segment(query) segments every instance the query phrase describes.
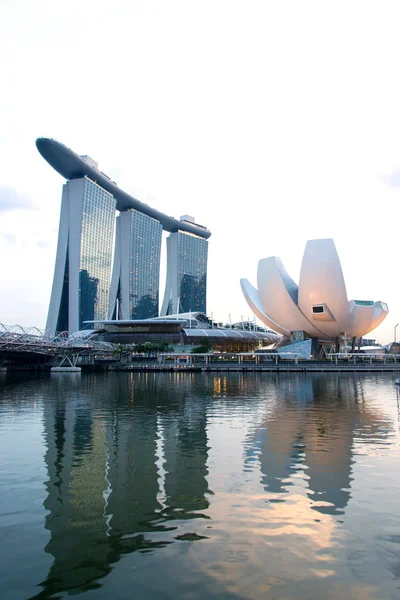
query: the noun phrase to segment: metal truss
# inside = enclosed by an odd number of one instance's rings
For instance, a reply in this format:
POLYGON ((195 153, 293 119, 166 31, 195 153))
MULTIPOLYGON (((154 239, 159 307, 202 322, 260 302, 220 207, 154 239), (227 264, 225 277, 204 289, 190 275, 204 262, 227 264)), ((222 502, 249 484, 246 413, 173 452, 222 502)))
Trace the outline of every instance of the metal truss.
POLYGON ((10 326, 0 323, 0 351, 5 352, 29 352, 37 354, 60 357, 90 355, 110 355, 119 347, 115 344, 97 340, 96 335, 92 333, 86 335, 82 332, 72 335, 66 332, 56 334, 52 330, 42 331, 35 327, 25 328, 19 325, 14 325, 10 326))

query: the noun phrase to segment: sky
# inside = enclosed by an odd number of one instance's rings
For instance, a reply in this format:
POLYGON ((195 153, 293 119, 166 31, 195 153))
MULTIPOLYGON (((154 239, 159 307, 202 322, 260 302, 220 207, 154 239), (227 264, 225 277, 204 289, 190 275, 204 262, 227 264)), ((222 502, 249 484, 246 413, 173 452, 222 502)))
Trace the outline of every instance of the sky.
MULTIPOLYGON (((207 310, 218 321, 235 322, 252 315, 240 291, 240 277, 247 277, 255 286, 258 259, 278 255, 294 280, 298 281, 302 256, 308 239, 333 237, 340 257, 349 298, 387 301, 390 311, 384 323, 370 335, 383 344, 393 341, 394 327, 400 320, 399 236, 400 198, 400 120, 399 37, 400 3, 396 1, 236 1, 76 0, 1 0, 0 9, 0 322, 44 328, 52 284, 63 179, 39 155, 34 140, 40 136, 56 138, 79 154, 88 154, 127 192, 171 216, 190 214, 210 229, 207 310)), ((160 302, 164 291, 165 255, 161 267, 160 302)))

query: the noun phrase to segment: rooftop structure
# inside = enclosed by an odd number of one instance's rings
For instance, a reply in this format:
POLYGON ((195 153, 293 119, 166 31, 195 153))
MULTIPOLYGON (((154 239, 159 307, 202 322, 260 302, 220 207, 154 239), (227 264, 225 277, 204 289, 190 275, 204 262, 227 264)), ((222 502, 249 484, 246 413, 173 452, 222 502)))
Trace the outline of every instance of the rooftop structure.
POLYGON ((376 302, 369 300, 348 300, 343 273, 333 239, 308 240, 303 257, 299 285, 294 282, 286 271, 280 258, 274 256, 260 260, 258 267, 258 289, 252 286, 247 279, 241 279, 242 291, 250 307, 262 322, 272 329, 293 340, 309 338, 325 341, 336 341, 340 338, 347 337, 355 339, 360 338, 376 328, 385 318, 388 312, 387 304, 380 301, 376 302))
POLYGON ((174 232, 179 230, 195 234, 207 240, 212 235, 207 228, 187 220, 178 220, 161 212, 138 200, 121 189, 114 181, 98 168, 97 163, 87 155, 80 156, 64 145, 57 141, 49 138, 37 138, 36 143, 37 149, 45 160, 61 175, 66 179, 71 180, 87 177, 112 194, 116 201, 116 209, 121 212, 132 208, 159 221, 165 231, 174 232))

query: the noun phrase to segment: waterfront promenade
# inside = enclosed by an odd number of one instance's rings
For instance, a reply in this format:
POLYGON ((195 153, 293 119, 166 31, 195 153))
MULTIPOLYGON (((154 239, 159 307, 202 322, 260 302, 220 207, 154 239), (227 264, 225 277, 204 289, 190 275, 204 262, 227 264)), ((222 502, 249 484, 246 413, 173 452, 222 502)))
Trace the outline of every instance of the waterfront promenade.
POLYGON ((162 354, 151 362, 146 360, 129 363, 116 363, 108 365, 108 370, 125 371, 164 371, 168 372, 181 371, 212 372, 342 372, 400 372, 400 355, 382 355, 378 358, 366 355, 350 355, 345 359, 340 359, 337 355, 333 355, 327 360, 301 360, 297 358, 289 359, 282 359, 277 354, 267 356, 260 354, 242 353, 226 355, 206 354, 162 354))
POLYGON ((109 371, 131 371, 138 372, 142 371, 159 372, 177 372, 181 371, 206 372, 400 372, 400 365, 379 365, 375 364, 371 365, 350 365, 320 364, 307 363, 303 365, 302 364, 284 364, 265 366, 254 365, 211 364, 206 366, 190 365, 161 365, 139 364, 117 365, 110 366, 109 371))

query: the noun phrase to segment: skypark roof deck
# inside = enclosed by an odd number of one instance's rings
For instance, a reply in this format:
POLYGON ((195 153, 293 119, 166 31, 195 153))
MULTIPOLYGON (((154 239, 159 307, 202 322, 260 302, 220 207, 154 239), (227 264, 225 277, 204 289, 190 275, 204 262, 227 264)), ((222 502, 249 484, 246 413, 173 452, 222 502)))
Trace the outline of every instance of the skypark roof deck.
POLYGON ((130 209, 134 209, 159 221, 162 225, 163 229, 169 232, 183 231, 194 234, 207 240, 211 236, 211 232, 204 227, 200 225, 186 221, 182 221, 166 215, 159 211, 136 199, 118 187, 119 186, 105 174, 83 158, 59 142, 49 138, 37 138, 36 143, 37 149, 42 156, 60 175, 69 180, 87 177, 99 185, 113 195, 116 200, 118 212, 130 209))

